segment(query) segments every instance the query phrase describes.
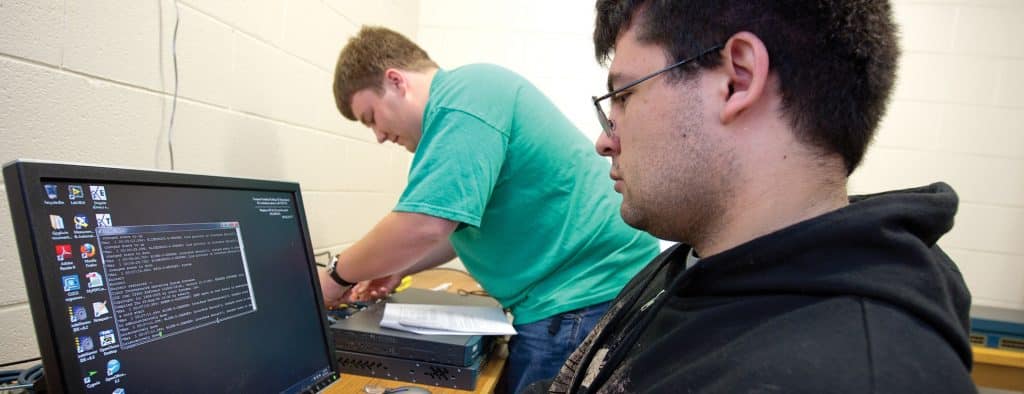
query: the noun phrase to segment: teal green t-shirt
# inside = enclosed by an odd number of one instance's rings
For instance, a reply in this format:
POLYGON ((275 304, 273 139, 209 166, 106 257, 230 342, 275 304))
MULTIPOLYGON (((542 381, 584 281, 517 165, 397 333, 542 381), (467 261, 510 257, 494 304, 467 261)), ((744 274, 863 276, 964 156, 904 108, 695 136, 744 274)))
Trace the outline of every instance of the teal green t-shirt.
POLYGON ((395 210, 421 213, 462 223, 450 238, 459 258, 481 286, 514 314, 516 325, 533 322, 564 312, 612 300, 624 285, 659 252, 656 239, 625 224, 618 213, 622 198, 613 189, 609 175, 610 163, 597 155, 591 142, 534 86, 518 74, 497 66, 477 63, 448 71, 439 70, 433 78, 423 120, 422 136, 412 162, 407 185, 395 210))

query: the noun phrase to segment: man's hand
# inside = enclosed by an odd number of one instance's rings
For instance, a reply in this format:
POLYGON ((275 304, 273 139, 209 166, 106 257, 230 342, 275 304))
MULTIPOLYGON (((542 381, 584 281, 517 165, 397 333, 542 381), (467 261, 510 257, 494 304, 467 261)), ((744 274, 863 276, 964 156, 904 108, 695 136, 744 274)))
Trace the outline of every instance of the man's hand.
POLYGON ((330 277, 326 269, 319 269, 318 272, 319 279, 326 307, 329 309, 338 306, 346 301, 347 296, 355 286, 346 289, 341 286, 330 277))
POLYGON ((390 294, 400 283, 403 277, 403 274, 395 274, 367 281, 362 281, 357 284, 348 292, 346 300, 349 302, 361 302, 374 301, 378 299, 383 298, 390 294))

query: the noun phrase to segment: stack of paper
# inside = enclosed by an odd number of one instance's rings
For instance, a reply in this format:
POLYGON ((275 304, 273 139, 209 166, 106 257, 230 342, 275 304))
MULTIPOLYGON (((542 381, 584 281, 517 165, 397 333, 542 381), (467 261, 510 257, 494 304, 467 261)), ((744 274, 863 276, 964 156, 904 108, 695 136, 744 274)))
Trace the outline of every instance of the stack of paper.
POLYGON ((427 335, 516 335, 515 330, 502 310, 498 307, 464 306, 417 304, 403 304, 387 303, 380 326, 389 328, 427 335))

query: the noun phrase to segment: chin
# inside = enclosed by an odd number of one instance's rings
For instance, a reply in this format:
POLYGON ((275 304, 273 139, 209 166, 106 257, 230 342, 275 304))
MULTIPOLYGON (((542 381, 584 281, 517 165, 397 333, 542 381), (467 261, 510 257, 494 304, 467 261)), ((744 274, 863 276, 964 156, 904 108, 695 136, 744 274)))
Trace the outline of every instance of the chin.
POLYGON ((642 219, 642 215, 634 208, 632 208, 624 201, 620 207, 620 215, 623 221, 628 225, 632 227, 637 229, 646 231, 645 224, 642 219))

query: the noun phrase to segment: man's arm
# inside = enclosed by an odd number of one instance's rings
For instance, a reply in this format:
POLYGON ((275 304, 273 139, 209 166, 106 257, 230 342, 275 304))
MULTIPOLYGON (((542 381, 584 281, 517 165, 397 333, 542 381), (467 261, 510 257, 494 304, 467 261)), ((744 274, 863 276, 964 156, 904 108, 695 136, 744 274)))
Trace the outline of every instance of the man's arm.
POLYGON ((355 282, 373 279, 388 275, 404 272, 426 257, 441 244, 450 244, 448 238, 457 226, 457 222, 418 213, 391 212, 380 221, 371 231, 349 248, 339 254, 337 270, 341 277, 350 282, 355 282))
MULTIPOLYGON (((457 226, 457 222, 418 213, 391 212, 375 225, 373 229, 353 245, 338 255, 337 272, 344 280, 354 283, 405 272, 423 262, 435 262, 426 258, 434 253, 443 244, 450 246, 448 238, 457 226)), ((345 290, 331 279, 325 272, 321 270, 320 277, 325 300, 330 301, 341 299, 345 290)), ((439 257, 443 257, 444 253, 438 253, 439 257)))
POLYGON ((421 271, 436 267, 450 261, 456 257, 456 254, 450 242, 447 238, 445 241, 438 244, 425 256, 419 261, 404 271, 402 275, 411 275, 421 271))

